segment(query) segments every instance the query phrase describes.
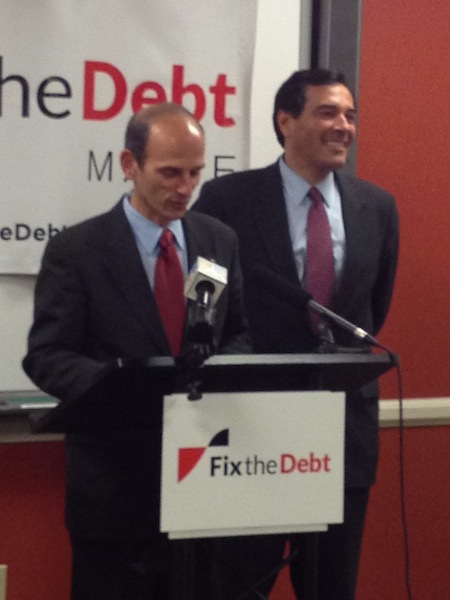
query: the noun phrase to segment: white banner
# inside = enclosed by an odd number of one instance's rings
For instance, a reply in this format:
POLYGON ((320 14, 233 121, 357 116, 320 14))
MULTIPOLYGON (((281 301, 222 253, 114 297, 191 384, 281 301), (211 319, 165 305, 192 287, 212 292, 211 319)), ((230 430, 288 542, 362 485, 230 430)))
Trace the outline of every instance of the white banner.
POLYGON ((256 0, 165 0, 101 1, 97 0, 5 0, 2 4, 0 27, 0 178, 2 184, 2 201, 0 205, 0 273, 36 273, 44 246, 49 238, 64 227, 109 209, 130 186, 124 183, 118 160, 126 124, 132 113, 145 105, 168 100, 182 104, 195 113, 205 128, 207 136, 207 166, 204 173, 205 180, 227 171, 247 168, 248 157, 250 90, 256 26, 256 0))
POLYGON ((199 537, 291 532, 323 529, 326 524, 343 522, 344 431, 345 398, 342 392, 285 392, 277 393, 205 394, 200 401, 189 401, 183 394, 165 397, 164 409, 161 511, 161 529, 173 537, 199 537))

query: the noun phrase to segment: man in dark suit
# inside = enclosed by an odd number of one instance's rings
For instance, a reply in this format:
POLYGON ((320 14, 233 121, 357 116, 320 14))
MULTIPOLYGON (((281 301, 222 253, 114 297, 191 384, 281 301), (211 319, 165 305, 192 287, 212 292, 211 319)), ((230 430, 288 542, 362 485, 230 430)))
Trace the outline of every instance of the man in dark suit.
MULTIPOLYGON (((175 241, 175 262, 186 273, 200 255, 228 269, 228 283, 217 303, 213 334, 217 351, 223 353, 241 353, 250 351, 242 303, 241 276, 236 235, 229 227, 208 216, 187 212, 188 203, 204 165, 204 134, 200 125, 186 109, 174 104, 161 104, 143 110, 132 117, 128 125, 121 162, 125 176, 134 183, 133 192, 124 198, 109 212, 69 228, 50 241, 44 255, 35 293, 35 319, 29 335, 29 348, 23 364, 28 375, 41 389, 69 404, 92 388, 113 365, 141 361, 157 355, 169 356, 186 351, 186 339, 179 350, 171 348, 160 314, 173 300, 158 308, 154 289, 160 251, 159 240, 164 231, 175 241)), ((130 402, 132 393, 146 394, 153 405, 151 418, 126 425, 127 411, 123 410, 125 421, 112 429, 72 432, 67 437, 67 493, 66 520, 71 539, 73 555, 72 600, 164 600, 172 597, 170 587, 175 577, 172 554, 176 545, 159 532, 159 508, 162 400, 157 388, 147 389, 136 385, 123 393, 123 406, 130 402)), ((107 409, 103 419, 109 420, 107 409)))
MULTIPOLYGON (((227 175, 205 184, 193 209, 219 218, 238 233, 243 274, 245 303, 256 353, 312 352, 317 348, 317 331, 308 314, 287 300, 288 294, 269 292, 255 274, 255 267, 263 267, 283 277, 290 285, 307 286, 308 211, 311 204, 310 191, 313 186, 320 191, 331 231, 334 279, 329 308, 374 335, 378 333, 386 318, 392 295, 398 252, 398 217, 394 199, 389 193, 371 184, 337 172, 345 164, 349 148, 355 136, 356 103, 342 75, 323 70, 297 71, 283 84, 276 95, 273 118, 276 134, 285 152, 278 162, 266 168, 227 175)), ((378 390, 375 382, 354 393, 347 394, 346 408, 345 475, 345 516, 343 525, 332 525, 327 533, 319 534, 318 600, 353 600, 355 596, 359 556, 370 486, 374 483, 378 454, 378 390)), ((223 558, 223 586, 225 599, 237 597, 252 585, 272 572, 257 588, 260 594, 268 595, 276 576, 274 572, 284 549, 285 538, 273 537, 221 541, 219 552, 223 558)), ((308 535, 290 537, 291 549, 298 552, 291 565, 291 578, 297 596, 303 598, 302 586, 305 579, 301 566, 306 564, 303 546, 308 543, 308 535)), ((336 343, 344 347, 358 344, 341 330, 332 327, 336 343)))

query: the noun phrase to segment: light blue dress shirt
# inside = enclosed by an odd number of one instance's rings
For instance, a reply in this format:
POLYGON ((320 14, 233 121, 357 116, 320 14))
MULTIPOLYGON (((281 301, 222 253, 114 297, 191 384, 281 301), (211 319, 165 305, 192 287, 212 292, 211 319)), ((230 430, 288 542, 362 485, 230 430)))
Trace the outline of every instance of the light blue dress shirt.
MULTIPOLYGON (((305 285, 305 267, 307 240, 307 217, 311 202, 308 193, 312 186, 290 168, 281 156, 279 160, 284 196, 288 219, 290 236, 300 282, 305 285)), ((333 247, 336 282, 338 283, 342 272, 345 255, 345 233, 343 220, 340 194, 334 178, 334 174, 330 173, 315 186, 323 196, 326 210, 330 225, 333 247)))
MULTIPOLYGON (((140 213, 131 205, 129 196, 125 195, 122 201, 124 212, 133 232, 142 261, 148 279, 152 289, 154 289, 155 271, 156 263, 159 253, 159 240, 164 228, 144 216, 140 213)), ((184 275, 186 276, 188 269, 187 250, 185 237, 181 220, 177 219, 169 223, 167 227, 174 235, 176 247, 180 260, 184 275)))

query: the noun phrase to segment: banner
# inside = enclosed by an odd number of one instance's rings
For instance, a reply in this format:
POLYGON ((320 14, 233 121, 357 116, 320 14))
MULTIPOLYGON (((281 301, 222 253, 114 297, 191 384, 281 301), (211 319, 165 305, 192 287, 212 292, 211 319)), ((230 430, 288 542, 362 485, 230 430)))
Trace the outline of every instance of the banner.
POLYGON ((37 272, 42 252, 48 239, 67 226, 109 209, 130 186, 123 181, 119 160, 126 124, 132 113, 146 105, 164 101, 178 102, 193 112, 205 128, 207 141, 207 164, 203 176, 205 180, 228 171, 248 168, 249 113, 252 64, 254 51, 257 0, 183 0, 142 0, 101 2, 97 0, 9 0, 3 3, 0 27, 0 178, 2 189, 0 208, 0 273, 33 274, 37 272))
POLYGON ((341 392, 314 392, 204 394, 202 400, 190 401, 183 395, 167 396, 164 401, 161 514, 161 529, 174 538, 183 538, 324 530, 329 523, 341 523, 343 518, 343 496, 345 395, 341 392))

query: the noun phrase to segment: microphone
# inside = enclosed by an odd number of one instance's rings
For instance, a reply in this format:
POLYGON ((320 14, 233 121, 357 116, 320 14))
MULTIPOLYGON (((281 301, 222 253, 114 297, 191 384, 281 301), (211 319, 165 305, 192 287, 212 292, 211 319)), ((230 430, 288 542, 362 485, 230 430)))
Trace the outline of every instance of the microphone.
POLYGON ((197 302, 202 306, 214 306, 219 298, 228 280, 228 273, 227 269, 210 260, 202 257, 198 257, 187 277, 184 290, 184 296, 197 302))
POLYGON ((184 294, 189 300, 187 308, 187 329, 186 333, 188 345, 186 352, 176 360, 187 372, 187 387, 189 400, 199 400, 202 396, 199 387, 201 383, 196 374, 198 368, 202 366, 205 360, 215 352, 216 346, 216 341, 214 337, 215 312, 215 306, 228 281, 228 270, 214 262, 202 257, 198 257, 185 281, 184 294))
POLYGON ((190 343, 204 345, 209 347, 213 346, 215 310, 215 306, 227 283, 228 279, 228 273, 227 269, 210 260, 202 257, 198 257, 186 279, 184 291, 185 297, 193 301, 188 306, 188 321, 187 338, 190 343))
POLYGON ((252 271, 249 277, 249 281, 253 284, 262 288, 266 291, 290 304, 298 307, 301 309, 306 308, 330 322, 346 330, 359 339, 379 348, 386 349, 375 338, 363 329, 353 324, 337 314, 320 304, 314 301, 312 295, 300 286, 292 283, 289 280, 266 268, 261 266, 256 266, 252 271))

